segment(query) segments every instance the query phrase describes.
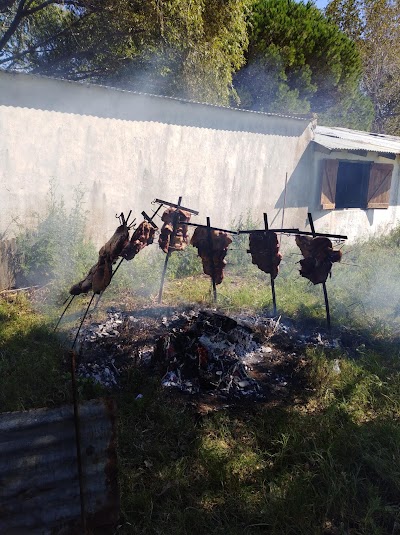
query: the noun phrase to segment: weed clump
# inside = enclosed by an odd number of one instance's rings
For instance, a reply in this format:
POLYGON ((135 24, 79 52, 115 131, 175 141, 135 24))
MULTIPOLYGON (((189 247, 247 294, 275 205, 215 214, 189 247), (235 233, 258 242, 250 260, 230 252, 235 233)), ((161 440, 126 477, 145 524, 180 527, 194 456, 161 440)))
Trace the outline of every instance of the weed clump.
POLYGON ((36 214, 37 225, 34 229, 26 229, 23 225, 19 225, 19 233, 16 240, 17 247, 16 258, 16 277, 18 286, 44 285, 56 279, 60 287, 67 287, 87 270, 96 256, 96 250, 93 244, 85 238, 85 228, 87 215, 84 209, 84 191, 79 187, 75 188, 72 208, 68 211, 62 198, 57 197, 56 183, 51 181, 47 199, 46 211, 44 215, 36 214))

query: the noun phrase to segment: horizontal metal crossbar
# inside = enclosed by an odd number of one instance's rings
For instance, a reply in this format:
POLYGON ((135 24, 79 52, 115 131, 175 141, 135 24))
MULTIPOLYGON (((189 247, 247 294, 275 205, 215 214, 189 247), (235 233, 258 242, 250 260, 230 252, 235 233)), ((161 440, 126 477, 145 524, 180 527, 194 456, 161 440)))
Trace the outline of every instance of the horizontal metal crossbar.
POLYGON ((190 214, 198 215, 199 213, 198 211, 173 203, 159 199, 156 199, 152 202, 169 206, 174 208, 178 208, 185 211, 192 213, 190 214))

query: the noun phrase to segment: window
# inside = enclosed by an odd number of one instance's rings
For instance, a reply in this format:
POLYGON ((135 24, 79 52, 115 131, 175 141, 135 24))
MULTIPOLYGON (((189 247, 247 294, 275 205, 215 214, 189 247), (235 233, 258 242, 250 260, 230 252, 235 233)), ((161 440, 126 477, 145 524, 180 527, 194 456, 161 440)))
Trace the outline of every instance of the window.
POLYGON ((362 208, 388 208, 389 204, 389 198, 393 165, 387 164, 368 162, 354 162, 329 159, 323 161, 323 169, 321 203, 323 209, 362 208))

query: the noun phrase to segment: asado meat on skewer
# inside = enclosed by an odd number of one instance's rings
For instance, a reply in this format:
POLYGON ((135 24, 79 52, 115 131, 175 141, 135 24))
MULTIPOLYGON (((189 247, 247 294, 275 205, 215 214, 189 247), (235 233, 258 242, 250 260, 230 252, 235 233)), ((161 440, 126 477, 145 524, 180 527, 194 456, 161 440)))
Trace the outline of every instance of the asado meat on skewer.
POLYGON ((181 251, 185 249, 189 242, 188 227, 185 223, 190 221, 191 214, 188 212, 180 209, 168 208, 163 214, 161 218, 164 223, 160 231, 159 242, 160 248, 167 254, 169 250, 174 251, 181 251), (175 218, 178 218, 176 225, 176 231, 172 242, 171 242, 173 231, 175 218))
POLYGON ((270 274, 274 280, 278 274, 279 266, 283 255, 279 251, 279 244, 277 235, 274 231, 256 232, 250 233, 249 238, 249 251, 251 254, 253 264, 257 265, 258 268, 266 273, 270 274))
POLYGON ((340 262, 342 255, 341 251, 333 249, 332 241, 329 238, 321 236, 314 237, 297 235, 295 238, 296 243, 300 249, 304 257, 300 262, 300 275, 311 281, 314 285, 326 282, 328 276, 331 272, 333 262, 340 262))
POLYGON ((197 227, 191 239, 190 243, 198 249, 198 255, 202 258, 203 269, 204 273, 212 277, 214 267, 214 278, 215 284, 220 284, 223 279, 223 270, 226 264, 225 256, 226 256, 228 247, 232 242, 232 240, 228 233, 216 230, 210 230, 211 238, 212 250, 210 250, 210 246, 208 234, 208 229, 204 227, 197 227))
POLYGON ((112 265, 119 256, 124 248, 129 242, 129 230, 128 225, 124 224, 119 226, 113 235, 99 251, 99 256, 98 261, 89 271, 85 278, 70 288, 69 293, 72 295, 78 295, 82 293, 86 293, 93 289, 94 293, 101 293, 110 283, 112 275, 112 265))
POLYGON ((121 256, 126 260, 131 260, 145 247, 153 243, 155 232, 156 229, 146 220, 141 223, 133 233, 131 238, 127 245, 122 249, 121 256))

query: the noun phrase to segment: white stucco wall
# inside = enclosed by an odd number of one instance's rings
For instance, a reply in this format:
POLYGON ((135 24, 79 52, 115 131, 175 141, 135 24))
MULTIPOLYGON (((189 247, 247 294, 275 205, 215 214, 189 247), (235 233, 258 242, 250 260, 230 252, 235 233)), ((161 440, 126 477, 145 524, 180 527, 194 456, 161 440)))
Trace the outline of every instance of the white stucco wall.
MULTIPOLYGON (((310 152, 306 150, 312 136, 312 124, 308 121, 227 109, 137 94, 100 87, 24 75, 0 74, 0 235, 7 227, 9 237, 16 226, 9 223, 16 218, 27 224, 34 224, 33 212, 43 213, 50 181, 55 180, 67 204, 71 205, 74 187, 81 185, 85 192, 85 208, 89 211, 88 234, 100 245, 116 228, 115 214, 132 210, 139 221, 141 211, 152 212, 151 201, 157 197, 176 203, 180 195, 183 204, 201 212, 195 221, 203 223, 208 215, 213 225, 226 227, 236 218, 249 212, 262 222, 262 212, 267 211, 271 225, 280 226, 285 178, 309 177, 312 163, 310 152)), ((308 206, 306 201, 293 206, 287 205, 284 226, 304 226, 308 206)), ((298 178, 293 181, 291 196, 304 198, 304 184, 298 178)))

